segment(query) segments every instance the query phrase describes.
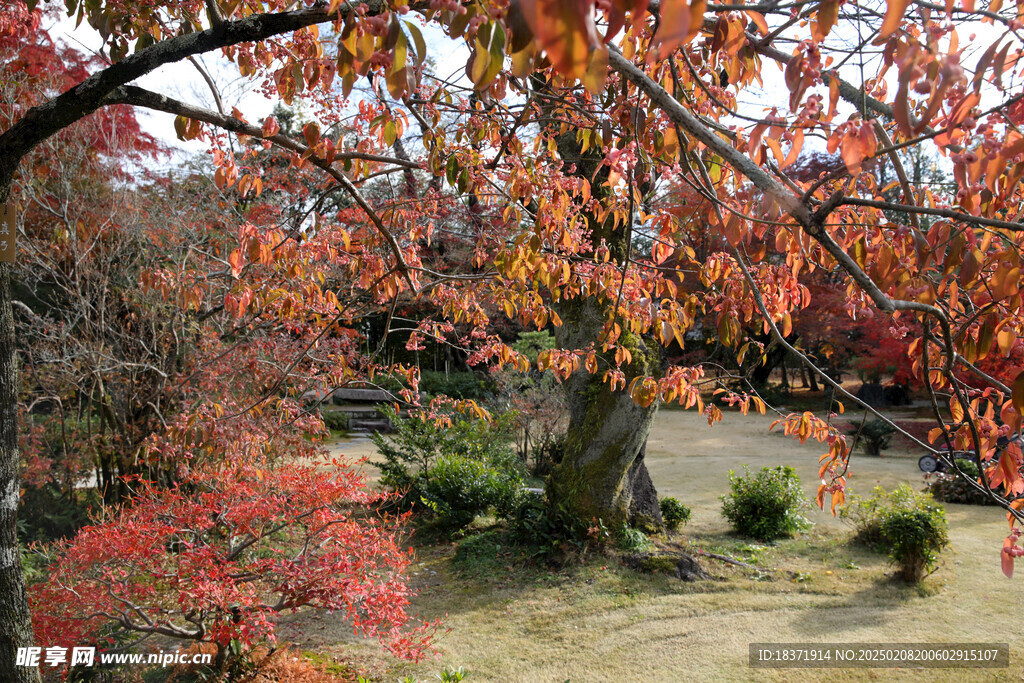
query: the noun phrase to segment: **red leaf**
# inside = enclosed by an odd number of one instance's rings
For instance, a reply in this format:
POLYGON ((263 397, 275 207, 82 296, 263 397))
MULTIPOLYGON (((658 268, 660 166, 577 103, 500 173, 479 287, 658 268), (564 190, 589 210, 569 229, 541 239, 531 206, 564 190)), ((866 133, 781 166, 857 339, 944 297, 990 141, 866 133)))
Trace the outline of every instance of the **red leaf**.
POLYGON ((1012 402, 1015 409, 1019 414, 1024 414, 1024 370, 1023 372, 1018 373, 1012 384, 1012 402))
POLYGON ((314 121, 311 121, 304 126, 303 130, 303 134, 308 146, 312 147, 316 145, 320 138, 320 128, 318 123, 314 121))

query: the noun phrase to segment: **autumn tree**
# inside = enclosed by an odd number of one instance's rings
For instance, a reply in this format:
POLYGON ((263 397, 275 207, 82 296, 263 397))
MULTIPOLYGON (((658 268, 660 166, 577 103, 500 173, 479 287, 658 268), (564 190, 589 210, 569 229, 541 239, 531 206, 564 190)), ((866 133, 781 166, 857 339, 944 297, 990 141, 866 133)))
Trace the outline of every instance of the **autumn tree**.
MULTIPOLYGON (((454 335, 475 362, 525 366, 527 359, 490 332, 489 320, 502 315, 542 329, 552 324, 560 347, 538 355, 538 367, 552 372, 573 390, 567 455, 548 481, 549 502, 582 520, 630 521, 644 440, 658 401, 677 401, 720 420, 721 409, 700 396, 711 380, 702 366, 665 366, 656 347, 684 341, 699 312, 715 315, 722 343, 740 350, 744 327, 761 327, 780 347, 810 363, 787 339, 795 312, 809 303, 799 272, 822 269, 844 286, 849 303, 921 333, 908 344, 908 362, 935 400, 934 445, 917 444, 946 458, 955 450, 975 449, 985 466, 976 486, 1007 510, 1012 526, 1021 516, 1020 449, 996 449, 999 438, 1019 428, 1024 405, 1024 380, 987 374, 977 361, 1013 350, 1021 329, 1020 256, 1021 99, 1017 91, 1020 6, 816 1, 735 6, 673 0, 427 2, 396 6, 381 2, 315 4, 299 10, 278 2, 138 5, 120 3, 71 4, 69 9, 102 31, 110 63, 76 85, 19 109, 0 138, 0 199, 8 201, 12 181, 29 150, 103 106, 130 105, 174 113, 179 136, 207 139, 218 149, 216 183, 246 196, 265 187, 260 164, 224 151, 225 133, 284 149, 293 168, 312 172, 348 198, 344 211, 310 213, 333 256, 346 261, 365 306, 387 312, 402 296, 429 303, 408 343, 454 335), (216 49, 275 97, 308 102, 311 118, 298 138, 281 132, 276 121, 247 122, 244 113, 210 110, 141 89, 130 82, 159 66, 216 49), (425 22, 467 46, 466 80, 454 82, 428 69, 425 22), (473 240, 468 262, 438 272, 424 259, 423 243, 455 223, 473 240), (951 163, 956 190, 938 195, 907 171, 900 149, 922 148, 951 163), (817 137, 843 162, 814 180, 789 175, 807 140, 817 137), (703 200, 683 212, 662 211, 654 199, 665 182, 682 182, 703 200), (723 249, 699 254, 680 239, 690 221, 702 221, 726 241, 723 249), (745 104, 760 84, 783 95, 758 107, 745 104), (673 271, 694 270, 702 287, 683 289, 673 271), (900 192, 877 184, 879 164, 891 169, 900 192), (443 180, 414 186, 407 179, 417 168, 443 180), (632 238, 641 227, 654 237, 641 253, 632 238), (347 110, 342 103, 363 82, 371 84, 347 110), (364 183, 380 177, 389 181, 370 193, 364 183), (344 116, 346 137, 330 134, 344 116), (982 40, 966 40, 977 24, 982 40)), ((8 265, 0 264, 1 488, 17 491, 14 405, 16 389, 8 265)), ((846 441, 826 420, 807 413, 782 419, 786 432, 825 443, 818 503, 842 503, 848 457, 846 441)), ((28 638, 17 562, 7 559, 0 575, 4 658, 28 638)), ((252 225, 228 258, 234 279, 250 264, 273 268, 283 233, 252 225)), ((224 294, 224 303, 315 321, 265 290, 242 287, 224 294)), ((1 30, 16 43, 37 14, 12 3, 1 30)), ((304 293, 340 320, 350 314, 345 299, 311 286, 304 293)), ((13 559, 13 511, 5 507, 0 550, 13 559)), ((765 406, 754 396, 726 391, 722 398, 745 409, 765 406)), ((1020 550, 1013 530, 1002 550, 1007 574, 1020 550)), ((381 371, 371 358, 357 366, 360 373, 381 371)), ((312 346, 296 344, 297 364, 312 346)))

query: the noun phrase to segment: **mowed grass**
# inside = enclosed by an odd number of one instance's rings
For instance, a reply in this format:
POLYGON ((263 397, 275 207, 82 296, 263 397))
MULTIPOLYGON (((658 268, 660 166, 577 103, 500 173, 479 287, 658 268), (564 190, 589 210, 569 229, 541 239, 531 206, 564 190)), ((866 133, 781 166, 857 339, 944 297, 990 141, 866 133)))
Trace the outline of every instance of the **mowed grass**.
MULTIPOLYGON (((323 614, 289 620, 281 635, 307 649, 332 651, 362 660, 378 680, 432 680, 446 666, 463 667, 470 681, 732 681, 897 680, 952 681, 1021 680, 1024 669, 1024 624, 1019 580, 1007 580, 999 569, 999 550, 1008 525, 996 508, 949 505, 951 547, 944 553, 940 569, 917 588, 894 581, 886 559, 849 544, 850 529, 827 513, 810 510, 814 530, 774 545, 760 545, 732 534, 720 515, 719 496, 728 489, 728 470, 786 463, 797 468, 810 499, 816 488, 817 458, 823 447, 770 433, 766 417, 728 414, 725 422, 712 428, 691 412, 662 411, 648 445, 648 466, 661 495, 675 495, 694 509, 691 523, 666 543, 692 551, 723 553, 762 569, 738 567, 707 558, 700 561, 716 580, 687 584, 664 575, 644 575, 625 569, 614 555, 595 555, 558 570, 526 562, 517 548, 497 547, 497 533, 482 538, 474 553, 457 561, 454 543, 419 547, 412 582, 419 592, 413 609, 425 619, 441 619, 445 630, 435 639, 440 658, 413 665, 382 655, 376 644, 353 638, 350 626, 335 616, 323 614), (1010 643, 1012 660, 1009 669, 752 669, 748 664, 748 645, 756 643, 822 642, 849 643, 902 642, 1010 643)), ((903 480, 921 486, 915 453, 905 452, 878 458, 855 455, 851 486, 864 494, 877 484, 890 488, 903 480)))

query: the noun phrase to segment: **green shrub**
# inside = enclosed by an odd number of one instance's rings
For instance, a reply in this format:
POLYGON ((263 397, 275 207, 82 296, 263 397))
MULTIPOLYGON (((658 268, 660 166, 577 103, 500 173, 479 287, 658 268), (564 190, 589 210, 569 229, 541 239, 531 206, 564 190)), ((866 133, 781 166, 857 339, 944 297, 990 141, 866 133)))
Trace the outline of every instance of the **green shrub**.
MULTIPOLYGON (((935 473, 926 478, 928 491, 935 500, 948 503, 980 505, 992 505, 996 504, 991 498, 953 471, 948 473, 935 473)), ((962 472, 972 479, 978 481, 980 474, 977 464, 973 460, 963 459, 956 459, 956 464, 962 472)))
POLYGON ((499 517, 507 517, 512 513, 523 488, 523 480, 516 472, 496 468, 484 462, 461 456, 449 455, 441 457, 423 473, 418 484, 421 502, 433 512, 440 525, 451 530, 462 529, 472 523, 476 516, 493 509, 499 517))
POLYGON ((349 417, 347 413, 340 411, 322 411, 321 416, 327 428, 334 432, 347 432, 349 427, 349 417))
POLYGON ((506 415, 487 421, 455 414, 448 416, 452 425, 439 427, 433 420, 423 420, 418 417, 401 418, 386 409, 396 431, 388 435, 375 434, 371 437, 385 461, 374 464, 382 473, 380 482, 383 487, 398 494, 398 504, 407 509, 419 504, 429 510, 441 527, 454 531, 469 525, 477 515, 492 509, 503 518, 514 514, 524 487, 523 468, 510 447, 513 415, 506 415))
POLYGON ((772 468, 764 467, 753 477, 745 466, 745 476, 739 477, 735 472, 729 471, 731 493, 721 497, 723 516, 731 522, 736 532, 763 541, 768 541, 789 536, 801 530, 809 528, 812 524, 800 513, 808 506, 795 471, 786 465, 772 468))
POLYGON ((847 432, 852 435, 856 435, 859 431, 859 440, 866 454, 876 456, 881 455, 881 451, 889 447, 892 437, 896 430, 893 426, 881 420, 873 419, 858 427, 853 427, 847 432))
POLYGON ((674 531, 689 521, 691 516, 691 511, 689 507, 681 503, 677 498, 669 496, 660 499, 659 504, 665 526, 669 530, 674 531))
POLYGON ((936 565, 938 552, 948 545, 948 526, 943 508, 935 502, 930 494, 914 492, 908 484, 901 484, 890 493, 877 486, 869 499, 854 497, 842 513, 843 518, 852 521, 856 528, 855 540, 888 554, 892 562, 899 566, 901 578, 909 582, 918 582, 936 565))
POLYGON ((840 511, 840 518, 853 525, 855 531, 854 542, 877 551, 884 551, 884 542, 879 528, 882 515, 891 510, 906 510, 915 509, 918 505, 920 496, 908 484, 902 484, 890 492, 880 487, 873 488, 871 497, 865 498, 855 495, 850 496, 847 503, 840 511))
POLYGON ((980 471, 978 465, 972 460, 965 458, 956 458, 954 462, 957 468, 966 475, 974 479, 978 479, 980 476, 980 471))
POLYGON ((483 379, 474 372, 459 372, 423 371, 420 379, 419 390, 433 396, 444 395, 457 399, 467 399, 480 400, 488 398, 494 391, 489 382, 483 379))

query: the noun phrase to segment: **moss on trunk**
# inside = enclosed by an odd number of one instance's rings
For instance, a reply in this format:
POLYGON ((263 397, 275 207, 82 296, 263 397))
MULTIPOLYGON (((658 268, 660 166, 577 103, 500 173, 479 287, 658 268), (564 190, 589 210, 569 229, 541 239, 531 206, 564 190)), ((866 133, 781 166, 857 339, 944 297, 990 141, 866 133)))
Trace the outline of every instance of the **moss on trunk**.
MULTIPOLYGON (((548 477, 548 499, 563 512, 583 522, 599 519, 608 527, 628 523, 648 533, 660 531, 662 522, 655 492, 642 462, 643 450, 658 406, 640 407, 622 391, 612 392, 600 375, 579 371, 566 381, 570 418, 563 458, 548 477)), ((561 307, 564 324, 556 333, 560 345, 569 348, 579 348, 598 337, 605 320, 603 307, 596 301, 586 298, 561 307)), ((633 362, 626 368, 627 384, 633 377, 657 374, 660 370, 660 352, 635 335, 625 332, 620 342, 633 353, 633 362)))

